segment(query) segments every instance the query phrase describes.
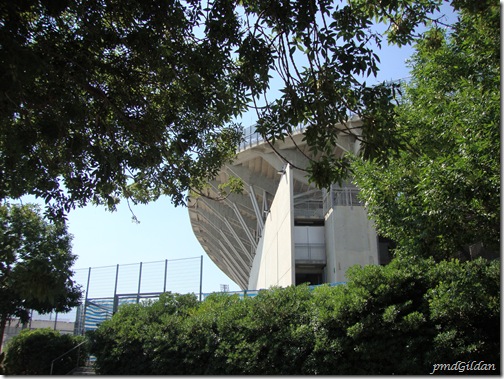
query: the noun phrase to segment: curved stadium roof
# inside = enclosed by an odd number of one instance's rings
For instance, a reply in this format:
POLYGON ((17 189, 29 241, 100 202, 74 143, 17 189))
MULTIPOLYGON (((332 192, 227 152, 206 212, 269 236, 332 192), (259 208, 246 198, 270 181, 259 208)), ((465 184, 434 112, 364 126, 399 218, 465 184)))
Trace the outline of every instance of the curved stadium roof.
MULTIPOLYGON (((209 198, 203 196, 190 198, 188 205, 191 224, 196 237, 205 251, 215 264, 229 277, 243 289, 248 289, 248 281, 258 242, 264 226, 265 212, 269 209, 280 180, 280 173, 287 161, 297 167, 306 168, 309 163, 309 159, 312 155, 303 139, 303 128, 298 128, 290 138, 286 138, 285 142, 277 141, 273 147, 256 133, 245 133, 245 140, 240 147, 235 160, 230 164, 225 165, 214 180, 210 182, 206 194, 209 198), (220 201, 209 199, 218 197, 218 185, 226 182, 230 176, 240 177, 244 183, 244 190, 242 194, 232 194, 225 199, 220 201)), ((305 172, 293 169, 294 179, 294 194, 295 204, 311 204, 313 217, 322 218, 322 192, 309 183, 305 172)), ((355 152, 359 145, 355 143, 355 137, 341 134, 334 152, 338 156, 348 152, 355 152)), ((358 128, 360 121, 353 117, 349 122, 358 128)), ((305 212, 304 217, 312 217, 305 212)))

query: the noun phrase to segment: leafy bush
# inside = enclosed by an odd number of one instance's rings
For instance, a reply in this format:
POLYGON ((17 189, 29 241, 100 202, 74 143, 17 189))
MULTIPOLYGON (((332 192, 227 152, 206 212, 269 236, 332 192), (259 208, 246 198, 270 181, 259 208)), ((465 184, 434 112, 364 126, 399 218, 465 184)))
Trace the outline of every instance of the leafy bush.
MULTIPOLYGON (((314 341, 313 334, 309 327, 310 316, 309 309, 310 289, 305 285, 296 287, 292 286, 284 289, 280 288, 274 288, 267 291, 260 291, 257 296, 233 303, 222 316, 218 322, 219 344, 215 354, 224 358, 226 363, 224 367, 226 374, 280 375, 297 374, 305 373, 305 362, 313 347, 314 341)), ((214 372, 218 374, 223 372, 214 372)))
POLYGON ((102 374, 222 375, 267 374, 271 375, 400 374, 424 374, 432 372, 433 363, 453 363, 459 361, 482 361, 498 364, 500 360, 499 328, 500 324, 500 262, 481 259, 465 262, 454 260, 437 263, 431 258, 396 258, 389 266, 354 267, 350 272, 348 285, 334 287, 322 286, 312 291, 306 285, 260 291, 255 298, 240 299, 237 295, 215 294, 199 304, 193 295, 164 294, 158 302, 125 306, 110 320, 102 324, 94 334, 92 351, 96 355, 98 372, 102 374))
MULTIPOLYGON (((14 337, 9 342, 6 349, 6 355, 4 363, 5 374, 10 375, 46 375, 50 374, 51 362, 56 358, 65 353, 84 341, 84 337, 61 334, 57 331, 46 329, 24 330, 18 335, 14 337)), ((64 375, 71 371, 77 364, 78 354, 76 349, 75 353, 71 353, 54 362, 53 370, 53 374, 58 375, 64 375)), ((86 358, 86 353, 85 344, 80 349, 80 356, 81 364, 86 358)))
POLYGON ((164 293, 157 302, 148 301, 137 304, 128 304, 121 306, 118 312, 109 320, 102 323, 98 329, 90 335, 92 353, 98 358, 95 364, 98 373, 115 375, 158 374, 165 370, 172 370, 178 372, 177 366, 178 362, 176 348, 184 321, 188 315, 188 311, 198 305, 195 295, 184 295, 164 293))
POLYGON ((318 374, 373 374, 377 375, 406 374, 425 374, 431 372, 433 363, 453 363, 459 361, 482 360, 498 364, 500 360, 500 343, 499 339, 500 317, 499 303, 500 299, 500 262, 481 259, 465 262, 453 260, 436 264, 433 259, 397 258, 388 266, 368 266, 364 268, 354 267, 348 274, 350 279, 348 285, 337 288, 320 288, 313 291, 314 327, 316 334, 316 345, 313 353, 318 365, 318 374))

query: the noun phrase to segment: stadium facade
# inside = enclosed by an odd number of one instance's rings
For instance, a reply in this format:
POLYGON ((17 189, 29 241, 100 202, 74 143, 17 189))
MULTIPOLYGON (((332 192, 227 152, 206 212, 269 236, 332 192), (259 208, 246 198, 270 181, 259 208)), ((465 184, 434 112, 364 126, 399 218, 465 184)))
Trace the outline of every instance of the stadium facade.
MULTIPOLYGON (((353 265, 384 264, 389 262, 388 243, 377 235, 373 225, 358 197, 358 189, 349 182, 341 186, 334 184, 328 189, 319 190, 309 182, 305 172, 294 167, 307 167, 312 154, 303 139, 303 129, 299 128, 290 137, 271 145, 254 132, 245 133, 245 140, 233 162, 223 167, 217 177, 209 183, 205 196, 190 197, 189 202, 189 215, 194 234, 210 258, 224 273, 244 290, 254 290, 278 286, 282 287, 308 282, 313 285, 346 281, 346 270, 353 265), (217 201, 220 185, 228 180, 230 176, 238 177, 244 182, 243 194, 233 194, 222 200, 217 201)), ((336 156, 359 151, 360 143, 355 137, 342 132, 334 149, 336 156)), ((354 118, 349 121, 352 128, 359 128, 360 120, 354 118)))

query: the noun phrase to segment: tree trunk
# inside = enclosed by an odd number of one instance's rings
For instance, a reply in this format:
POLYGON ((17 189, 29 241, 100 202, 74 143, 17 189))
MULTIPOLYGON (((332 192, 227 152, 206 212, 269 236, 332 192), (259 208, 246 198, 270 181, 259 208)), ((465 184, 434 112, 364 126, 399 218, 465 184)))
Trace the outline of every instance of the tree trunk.
POLYGON ((7 321, 7 317, 6 315, 2 315, 0 319, 0 354, 2 351, 4 334, 7 321))

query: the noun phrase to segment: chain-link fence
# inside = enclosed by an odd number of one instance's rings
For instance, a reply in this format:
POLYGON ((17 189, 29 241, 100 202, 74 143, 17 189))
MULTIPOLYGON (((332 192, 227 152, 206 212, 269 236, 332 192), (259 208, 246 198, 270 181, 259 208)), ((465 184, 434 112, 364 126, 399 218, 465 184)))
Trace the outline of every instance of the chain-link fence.
POLYGON ((120 265, 91 268, 75 271, 75 280, 84 288, 84 298, 81 306, 76 309, 75 322, 75 334, 82 334, 86 331, 96 329, 100 323, 109 318, 115 313, 120 305, 127 303, 138 303, 143 299, 158 298, 160 294, 167 291, 180 294, 195 293, 201 301, 202 295, 202 274, 203 256, 199 257, 120 265))
POLYGON ((83 287, 85 298, 94 298, 113 297, 117 294, 145 293, 156 292, 199 293, 201 292, 202 256, 198 257, 150 262, 141 262, 133 264, 128 264, 80 269, 75 270, 74 280, 83 287))
POLYGON ((127 303, 133 303, 149 298, 158 298, 161 293, 168 291, 181 294, 194 293, 202 301, 202 282, 203 256, 197 257, 159 261, 86 268, 74 270, 73 280, 83 289, 82 304, 67 313, 60 313, 40 314, 35 311, 31 312, 30 323, 22 325, 18 319, 8 320, 2 346, 11 338, 24 329, 50 328, 65 333, 83 334, 87 330, 96 329, 97 325, 112 316, 120 305, 127 303))

